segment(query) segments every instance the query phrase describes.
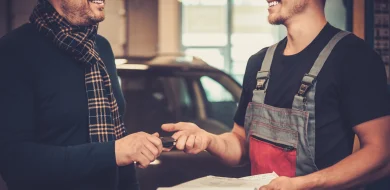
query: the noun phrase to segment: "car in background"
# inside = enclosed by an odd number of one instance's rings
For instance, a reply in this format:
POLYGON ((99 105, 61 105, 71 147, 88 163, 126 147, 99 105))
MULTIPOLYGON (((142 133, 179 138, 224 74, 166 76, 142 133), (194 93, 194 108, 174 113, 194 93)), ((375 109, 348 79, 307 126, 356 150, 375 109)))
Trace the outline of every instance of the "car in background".
MULTIPOLYGON (((118 73, 122 90, 126 101, 126 110, 124 121, 129 133, 143 131, 149 133, 159 132, 161 136, 169 136, 173 134, 161 131, 161 125, 166 123, 187 122, 192 122, 207 131, 216 134, 229 132, 233 125, 233 119, 238 103, 242 88, 234 79, 222 71, 212 67, 200 59, 195 57, 182 55, 161 55, 153 57, 128 57, 116 59, 118 73)), ((146 169, 137 169, 138 176, 142 190, 155 190, 159 187, 170 187, 190 180, 209 175, 232 177, 242 177, 250 174, 250 166, 246 164, 234 167, 229 167, 205 151, 196 155, 191 155, 174 149, 170 152, 162 153, 160 157, 146 169)))

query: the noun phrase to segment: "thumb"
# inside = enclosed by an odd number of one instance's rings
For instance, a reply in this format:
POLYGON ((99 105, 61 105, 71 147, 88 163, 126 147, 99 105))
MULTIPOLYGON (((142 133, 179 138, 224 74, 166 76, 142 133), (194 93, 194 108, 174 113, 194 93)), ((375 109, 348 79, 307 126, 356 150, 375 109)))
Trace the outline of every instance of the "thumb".
POLYGON ((270 190, 267 185, 265 186, 263 186, 258 189, 259 190, 270 190))
POLYGON ((182 129, 178 126, 172 123, 168 124, 161 125, 163 126, 161 127, 162 129, 163 130, 167 132, 175 132, 180 130, 182 129))
POLYGON ((159 133, 157 132, 151 135, 154 135, 152 136, 159 137, 159 133))

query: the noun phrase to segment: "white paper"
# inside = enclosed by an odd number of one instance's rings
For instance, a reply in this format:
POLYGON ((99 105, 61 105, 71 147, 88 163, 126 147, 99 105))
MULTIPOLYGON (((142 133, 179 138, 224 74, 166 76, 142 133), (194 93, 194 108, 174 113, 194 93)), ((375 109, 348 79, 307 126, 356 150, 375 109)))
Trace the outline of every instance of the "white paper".
POLYGON ((174 187, 166 188, 158 188, 158 190, 193 190, 197 189, 218 190, 228 190, 232 189, 237 190, 255 190, 261 187, 261 186, 269 184, 268 183, 279 176, 273 172, 273 173, 251 176, 240 178, 231 178, 212 176, 208 176, 197 179, 178 185, 174 187))

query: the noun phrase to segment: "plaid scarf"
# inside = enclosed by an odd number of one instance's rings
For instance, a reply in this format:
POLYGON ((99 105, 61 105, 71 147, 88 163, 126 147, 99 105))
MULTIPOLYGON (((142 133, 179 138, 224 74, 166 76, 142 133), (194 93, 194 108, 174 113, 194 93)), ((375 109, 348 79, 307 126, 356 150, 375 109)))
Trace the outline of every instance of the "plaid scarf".
POLYGON ((116 140, 124 136, 126 132, 121 116, 120 116, 116 100, 113 93, 109 76, 106 68, 98 53, 95 49, 95 41, 98 25, 88 26, 73 26, 57 13, 53 6, 46 0, 39 0, 30 18, 30 22, 35 25, 39 32, 52 41, 57 47, 71 56, 79 62, 85 65, 85 84, 88 101, 89 115, 89 126, 90 142, 104 142, 116 140))

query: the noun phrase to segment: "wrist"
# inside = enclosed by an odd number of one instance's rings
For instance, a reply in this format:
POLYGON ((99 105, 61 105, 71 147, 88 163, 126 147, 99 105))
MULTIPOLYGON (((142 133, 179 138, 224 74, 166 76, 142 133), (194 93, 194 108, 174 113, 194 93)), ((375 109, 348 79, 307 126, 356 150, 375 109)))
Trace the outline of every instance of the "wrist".
MULTIPOLYGON (((127 154, 123 152, 122 144, 122 140, 120 139, 118 140, 116 140, 114 144, 114 149, 115 155, 116 165, 120 167, 121 166, 126 166, 129 161, 127 160, 122 159, 125 157, 125 158, 130 159, 126 156, 124 155, 127 154)), ((131 160, 130 162, 132 162, 131 160)))
POLYGON ((214 145, 217 137, 217 135, 211 133, 205 132, 207 133, 206 135, 208 140, 206 141, 208 142, 207 145, 206 149, 208 152, 211 146, 212 148, 213 143, 214 145))
POLYGON ((299 188, 298 189, 310 190, 317 189, 323 189, 325 181, 324 178, 314 173, 309 175, 295 178, 299 188))
POLYGON ((114 152, 116 164, 117 166, 121 166, 121 164, 119 158, 119 144, 117 139, 115 142, 114 140, 114 152))

